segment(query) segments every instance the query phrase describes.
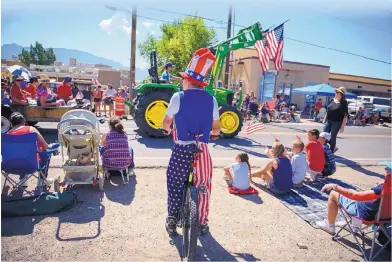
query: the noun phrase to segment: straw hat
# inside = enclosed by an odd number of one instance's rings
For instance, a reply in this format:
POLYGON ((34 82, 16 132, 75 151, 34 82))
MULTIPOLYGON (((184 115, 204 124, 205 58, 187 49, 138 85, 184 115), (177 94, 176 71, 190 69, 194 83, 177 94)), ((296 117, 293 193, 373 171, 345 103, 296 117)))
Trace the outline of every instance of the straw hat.
POLYGON ((338 92, 344 95, 347 93, 345 92, 347 92, 345 87, 342 86, 338 88, 334 91, 337 92, 338 92))
POLYGON ((44 74, 41 74, 40 77, 40 81, 39 79, 40 83, 50 83, 50 79, 48 75, 44 74))

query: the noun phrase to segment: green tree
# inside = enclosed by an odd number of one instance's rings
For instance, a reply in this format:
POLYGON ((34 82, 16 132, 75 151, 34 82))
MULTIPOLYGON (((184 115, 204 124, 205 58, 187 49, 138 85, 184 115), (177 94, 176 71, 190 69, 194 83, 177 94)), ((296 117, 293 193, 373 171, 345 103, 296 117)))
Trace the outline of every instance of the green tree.
POLYGON ((197 49, 205 47, 211 47, 211 46, 215 39, 216 34, 214 29, 210 29, 206 27, 202 18, 194 17, 188 17, 183 20, 178 20, 173 23, 166 23, 161 26, 162 35, 160 39, 157 38, 151 35, 148 36, 147 40, 139 44, 138 46, 141 56, 149 62, 151 51, 156 50, 158 58, 157 61, 160 70, 163 70, 163 65, 169 61, 175 65, 173 69, 173 74, 177 74, 179 72, 184 71, 190 60, 193 54, 197 49))
POLYGON ((56 60, 56 57, 52 48, 50 48, 46 50, 45 49, 40 43, 36 42, 35 45, 36 46, 30 45, 30 50, 28 50, 22 49, 22 51, 18 56, 21 62, 22 62, 27 65, 33 64, 40 65, 49 65, 53 64, 56 60))

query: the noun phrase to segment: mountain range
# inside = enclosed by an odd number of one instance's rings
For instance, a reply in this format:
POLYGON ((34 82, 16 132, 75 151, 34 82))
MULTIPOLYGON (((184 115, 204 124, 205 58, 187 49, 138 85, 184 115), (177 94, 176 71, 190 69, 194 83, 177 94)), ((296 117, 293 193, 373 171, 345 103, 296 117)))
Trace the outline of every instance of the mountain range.
MULTIPOLYGON (((121 63, 112 60, 97 56, 93 54, 79 50, 62 48, 53 48, 57 61, 60 61, 67 65, 69 64, 69 58, 75 58, 79 62, 83 63, 96 64, 102 64, 110 66, 115 69, 129 69, 129 67, 124 67, 121 63)), ((23 48, 29 51, 29 47, 24 47, 14 43, 12 44, 5 44, 1 46, 1 59, 11 59, 13 55, 14 57, 21 53, 23 48)), ((147 70, 136 68, 135 74, 137 80, 143 80, 148 74, 147 70)))

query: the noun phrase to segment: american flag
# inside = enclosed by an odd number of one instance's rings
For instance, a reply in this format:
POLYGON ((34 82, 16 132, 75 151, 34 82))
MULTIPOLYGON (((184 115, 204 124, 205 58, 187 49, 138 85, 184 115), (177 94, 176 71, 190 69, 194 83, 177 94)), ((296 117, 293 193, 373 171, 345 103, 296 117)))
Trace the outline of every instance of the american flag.
POLYGON ((245 130, 247 134, 248 135, 258 131, 260 131, 266 128, 264 124, 260 122, 254 121, 254 120, 250 122, 245 130))
POLYGON ((283 65, 283 45, 284 25, 282 24, 274 29, 273 31, 267 32, 265 36, 266 38, 266 43, 269 50, 270 55, 274 62, 275 68, 278 72, 283 65))
POLYGON ((263 40, 256 41, 255 45, 254 45, 258 53, 258 55, 259 61, 261 65, 262 71, 267 71, 269 68, 269 61, 270 55, 269 50, 267 47, 265 39, 263 40))

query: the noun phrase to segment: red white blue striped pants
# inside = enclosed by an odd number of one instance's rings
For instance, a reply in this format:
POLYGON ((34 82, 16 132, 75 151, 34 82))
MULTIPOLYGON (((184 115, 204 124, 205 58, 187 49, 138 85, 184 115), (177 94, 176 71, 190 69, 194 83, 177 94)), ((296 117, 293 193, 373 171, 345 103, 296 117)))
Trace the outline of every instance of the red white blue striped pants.
MULTIPOLYGON (((211 190, 212 168, 212 160, 208 148, 208 144, 199 142, 199 146, 202 152, 197 155, 196 165, 196 169, 193 178, 193 183, 196 188, 202 185, 206 187, 206 192, 199 192, 198 198, 199 212, 199 221, 201 225, 205 225, 208 221, 209 206, 210 200, 211 190)), ((173 194, 175 190, 179 190, 175 185, 174 189, 172 184, 170 189, 168 180, 168 202, 169 216, 174 216, 178 215, 179 209, 177 211, 177 203, 178 199, 174 199, 170 197, 170 194, 173 194), (171 206, 174 212, 170 211, 171 206)), ((180 185, 181 189, 189 173, 189 169, 186 175, 180 179, 184 182, 180 185)), ((175 129, 173 131, 173 139, 174 141, 178 140, 175 129)), ((169 171, 166 178, 173 180, 173 175, 169 175, 169 171)), ((177 174, 181 176, 183 175, 177 174)), ((170 168, 170 162, 169 165, 170 168)))

